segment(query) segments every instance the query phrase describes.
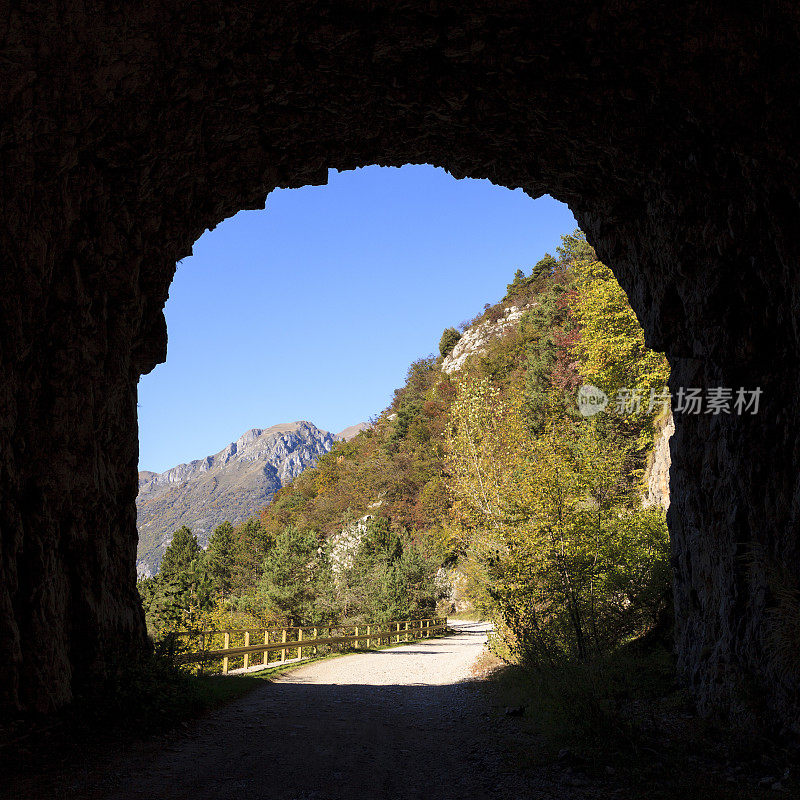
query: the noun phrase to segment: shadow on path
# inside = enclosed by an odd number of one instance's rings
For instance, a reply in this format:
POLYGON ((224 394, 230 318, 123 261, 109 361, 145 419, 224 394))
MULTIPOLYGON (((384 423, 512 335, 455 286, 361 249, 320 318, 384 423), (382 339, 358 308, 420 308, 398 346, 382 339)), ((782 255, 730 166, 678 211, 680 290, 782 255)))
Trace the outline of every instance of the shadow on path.
POLYGON ((482 650, 488 625, 457 622, 459 635, 415 642, 395 649, 361 653, 303 666, 190 724, 187 730, 136 745, 100 773, 89 767, 78 781, 47 797, 89 800, 214 800, 225 798, 284 800, 423 800, 482 800, 486 798, 575 800, 598 796, 552 783, 541 776, 520 774, 501 751, 495 727, 505 721, 491 718, 484 694, 470 677, 470 666, 482 650))
POLYGON ((108 789, 107 797, 122 800, 168 797, 172 800, 241 797, 280 800, 400 799, 463 800, 486 798, 548 798, 574 796, 547 784, 533 785, 511 770, 493 744, 489 718, 479 692, 471 682, 446 685, 323 685, 300 683, 272 683, 229 710, 209 716, 181 742, 146 767, 137 776, 126 775, 108 789))

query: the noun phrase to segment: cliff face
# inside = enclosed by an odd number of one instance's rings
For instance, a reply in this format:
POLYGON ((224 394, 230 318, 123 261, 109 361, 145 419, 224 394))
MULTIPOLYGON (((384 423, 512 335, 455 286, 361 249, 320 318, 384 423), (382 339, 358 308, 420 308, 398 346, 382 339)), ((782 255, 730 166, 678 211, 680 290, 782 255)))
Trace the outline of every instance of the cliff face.
POLYGON ((331 433, 319 429, 309 422, 302 421, 248 431, 217 454, 177 466, 161 474, 139 472, 139 492, 136 500, 139 541, 137 556, 137 573, 147 576, 155 573, 175 530, 184 524, 196 534, 201 545, 205 546, 214 527, 227 520, 235 524, 255 514, 268 503, 277 490, 316 462, 318 456, 330 450, 335 438, 331 433))

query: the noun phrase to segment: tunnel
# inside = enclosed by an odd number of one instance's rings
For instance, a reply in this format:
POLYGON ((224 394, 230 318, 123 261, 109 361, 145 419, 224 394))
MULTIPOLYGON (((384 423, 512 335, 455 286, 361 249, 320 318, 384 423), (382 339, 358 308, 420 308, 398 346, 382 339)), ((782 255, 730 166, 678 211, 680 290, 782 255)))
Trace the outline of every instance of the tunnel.
POLYGON ((137 380, 166 359, 167 333, 163 310, 175 268, 203 232, 243 209, 261 209, 270 190, 325 183, 329 169, 424 164, 567 202, 601 259, 613 268, 644 328, 649 345, 669 356, 672 394, 686 387, 760 390, 759 412, 737 415, 675 413, 669 517, 679 669, 701 713, 742 720, 797 719, 800 633, 798 358, 798 98, 800 9, 789 3, 767 2, 748 12, 726 3, 561 0, 451 3, 408 0, 265 3, 155 0, 145 5, 57 0, 49 4, 13 3, 0 14, 1 175, 3 184, 0 355, 0 708, 52 713, 148 645, 136 586, 137 380))

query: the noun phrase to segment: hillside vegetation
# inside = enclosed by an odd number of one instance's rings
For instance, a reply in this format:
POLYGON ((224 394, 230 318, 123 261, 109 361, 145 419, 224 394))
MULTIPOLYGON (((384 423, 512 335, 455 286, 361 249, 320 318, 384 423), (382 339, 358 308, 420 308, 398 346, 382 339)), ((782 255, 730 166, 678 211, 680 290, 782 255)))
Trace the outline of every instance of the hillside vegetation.
POLYGON ((437 354, 415 361, 388 408, 352 441, 338 442, 311 467, 279 490, 260 516, 238 526, 217 526, 204 553, 187 529, 173 539, 158 577, 139 583, 154 636, 180 626, 262 622, 289 617, 307 622, 407 617, 447 609, 443 566, 466 576, 467 593, 478 611, 496 624, 493 647, 500 656, 539 669, 562 660, 588 661, 655 627, 668 609, 667 533, 662 509, 641 507, 642 484, 668 373, 664 357, 645 348, 643 332, 615 278, 578 231, 564 238, 555 256, 547 254, 528 272, 517 271, 503 300, 466 325, 444 330, 437 354), (586 418, 577 411, 576 389, 586 382, 604 391, 611 400, 605 412, 586 418), (472 352, 458 346, 483 324, 472 352), (443 372, 444 360, 459 353, 458 368, 443 372))

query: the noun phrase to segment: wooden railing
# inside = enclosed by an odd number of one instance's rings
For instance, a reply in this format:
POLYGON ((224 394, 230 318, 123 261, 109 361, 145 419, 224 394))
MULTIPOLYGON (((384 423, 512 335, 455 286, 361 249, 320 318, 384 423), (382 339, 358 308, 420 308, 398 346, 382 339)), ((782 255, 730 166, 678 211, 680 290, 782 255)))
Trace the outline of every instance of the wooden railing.
POLYGON ((446 629, 448 619, 444 617, 392 622, 387 625, 275 627, 177 633, 177 638, 182 645, 175 657, 176 663, 186 665, 196 664, 202 669, 207 664, 221 661, 221 674, 228 674, 232 662, 241 662, 243 671, 257 666, 261 668, 304 660, 303 651, 311 658, 320 654, 320 649, 330 652, 352 646, 358 649, 427 638, 446 629), (280 652, 280 657, 274 661, 269 661, 270 653, 280 652), (262 655, 261 664, 256 664, 252 657, 262 655), (286 657, 293 652, 297 654, 295 658, 286 657))

